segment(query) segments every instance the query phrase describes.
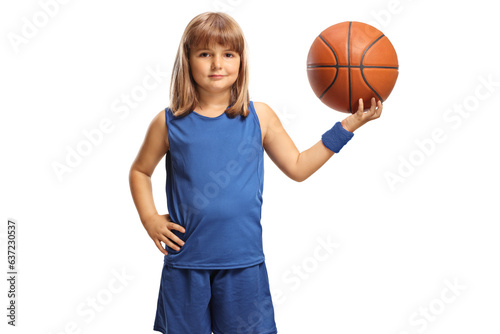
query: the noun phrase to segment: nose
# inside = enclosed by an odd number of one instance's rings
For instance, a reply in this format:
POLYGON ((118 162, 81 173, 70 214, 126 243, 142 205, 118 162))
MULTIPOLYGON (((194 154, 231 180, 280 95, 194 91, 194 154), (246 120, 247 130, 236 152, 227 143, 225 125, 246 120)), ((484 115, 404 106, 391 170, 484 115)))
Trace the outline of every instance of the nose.
POLYGON ((212 64, 212 69, 217 70, 217 69, 221 69, 221 56, 217 55, 212 58, 213 59, 212 64))

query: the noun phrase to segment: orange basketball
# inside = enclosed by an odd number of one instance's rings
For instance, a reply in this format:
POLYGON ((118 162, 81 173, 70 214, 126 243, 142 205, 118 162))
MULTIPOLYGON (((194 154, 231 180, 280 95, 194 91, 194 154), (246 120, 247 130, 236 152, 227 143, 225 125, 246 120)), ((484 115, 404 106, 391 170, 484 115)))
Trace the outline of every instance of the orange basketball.
POLYGON ((309 51, 307 62, 307 71, 310 84, 317 97, 330 108, 341 112, 352 113, 357 111, 359 98, 363 98, 365 111, 370 108, 372 96, 383 102, 388 98, 396 82, 398 75, 398 61, 396 51, 387 37, 377 29, 367 24, 359 22, 344 22, 332 26, 324 30, 314 41, 309 51))

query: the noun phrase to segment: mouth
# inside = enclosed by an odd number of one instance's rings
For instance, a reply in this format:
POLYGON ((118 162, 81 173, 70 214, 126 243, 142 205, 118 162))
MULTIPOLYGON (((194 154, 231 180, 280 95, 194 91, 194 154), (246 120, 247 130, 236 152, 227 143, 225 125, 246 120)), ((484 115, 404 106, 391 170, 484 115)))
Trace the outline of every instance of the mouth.
POLYGON ((213 75, 209 75, 210 78, 216 79, 220 79, 224 77, 224 75, 215 74, 213 75))

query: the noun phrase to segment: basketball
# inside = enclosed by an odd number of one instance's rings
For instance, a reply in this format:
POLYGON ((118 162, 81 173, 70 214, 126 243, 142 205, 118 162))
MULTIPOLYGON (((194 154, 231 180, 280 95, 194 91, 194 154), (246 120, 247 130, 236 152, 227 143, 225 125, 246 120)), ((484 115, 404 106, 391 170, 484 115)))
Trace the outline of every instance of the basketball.
POLYGON ((307 60, 307 72, 310 85, 315 94, 325 105, 340 112, 353 113, 357 111, 359 98, 363 99, 364 110, 369 109, 371 105, 370 101, 372 97, 383 102, 388 98, 396 82, 398 75, 398 61, 396 52, 390 41, 382 32, 368 24, 357 22, 343 22, 331 26, 323 31, 314 41, 310 48, 307 60))

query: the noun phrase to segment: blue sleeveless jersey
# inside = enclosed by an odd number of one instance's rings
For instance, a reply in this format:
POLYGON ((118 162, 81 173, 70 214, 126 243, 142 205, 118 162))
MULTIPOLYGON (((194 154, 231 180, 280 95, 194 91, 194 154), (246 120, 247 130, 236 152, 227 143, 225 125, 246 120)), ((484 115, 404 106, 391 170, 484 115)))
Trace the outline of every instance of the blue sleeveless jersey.
POLYGON ((168 254, 164 259, 165 264, 178 268, 201 269, 226 269, 246 267, 261 263, 264 259, 262 241, 261 212, 263 188, 263 150, 260 124, 252 102, 249 103, 250 114, 246 117, 238 116, 230 119, 225 113, 217 117, 206 117, 193 111, 183 117, 174 117, 168 107, 165 112, 168 130, 169 150, 166 156, 166 166, 167 176, 166 189, 168 209, 172 221, 184 227, 186 231, 185 235, 175 230, 171 231, 186 243, 179 251, 166 247, 168 254))

